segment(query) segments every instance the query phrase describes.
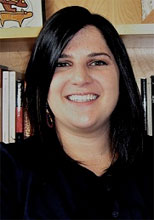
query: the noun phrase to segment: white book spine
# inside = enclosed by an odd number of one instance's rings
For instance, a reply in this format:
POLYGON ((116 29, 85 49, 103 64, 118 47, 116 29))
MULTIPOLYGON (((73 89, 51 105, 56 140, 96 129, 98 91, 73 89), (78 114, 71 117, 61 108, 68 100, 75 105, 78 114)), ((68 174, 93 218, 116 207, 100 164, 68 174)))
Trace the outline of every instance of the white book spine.
POLYGON ((147 120, 147 134, 150 136, 152 136, 152 100, 151 85, 151 77, 147 77, 147 117, 148 115, 147 120))
POLYGON ((15 141, 15 130, 16 118, 15 113, 16 115, 15 111, 16 107, 16 72, 14 71, 10 71, 9 90, 10 94, 9 95, 9 103, 10 101, 9 106, 9 141, 10 143, 14 143, 15 141))
POLYGON ((3 71, 2 78, 2 142, 7 143, 9 143, 9 71, 3 71))

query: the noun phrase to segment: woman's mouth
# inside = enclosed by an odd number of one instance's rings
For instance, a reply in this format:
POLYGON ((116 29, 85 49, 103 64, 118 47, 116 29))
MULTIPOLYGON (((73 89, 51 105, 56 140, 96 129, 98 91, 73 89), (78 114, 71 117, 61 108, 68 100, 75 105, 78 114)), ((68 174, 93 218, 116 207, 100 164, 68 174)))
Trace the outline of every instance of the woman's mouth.
POLYGON ((71 101, 75 102, 79 102, 77 103, 82 102, 80 103, 84 102, 88 102, 96 100, 99 96, 100 95, 94 94, 88 93, 90 94, 76 94, 68 95, 66 98, 71 101))

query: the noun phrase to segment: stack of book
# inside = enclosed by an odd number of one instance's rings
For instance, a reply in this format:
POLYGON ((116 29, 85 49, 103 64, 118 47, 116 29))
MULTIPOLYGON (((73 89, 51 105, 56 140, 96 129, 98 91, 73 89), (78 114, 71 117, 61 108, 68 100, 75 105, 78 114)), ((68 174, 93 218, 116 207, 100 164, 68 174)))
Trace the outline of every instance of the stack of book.
POLYGON ((25 134, 24 133, 25 128, 24 115, 23 97, 24 87, 24 74, 17 73, 16 71, 12 70, 10 70, 5 66, 0 65, 0 117, 0 141, 6 143, 13 143, 19 141, 23 139, 25 134))

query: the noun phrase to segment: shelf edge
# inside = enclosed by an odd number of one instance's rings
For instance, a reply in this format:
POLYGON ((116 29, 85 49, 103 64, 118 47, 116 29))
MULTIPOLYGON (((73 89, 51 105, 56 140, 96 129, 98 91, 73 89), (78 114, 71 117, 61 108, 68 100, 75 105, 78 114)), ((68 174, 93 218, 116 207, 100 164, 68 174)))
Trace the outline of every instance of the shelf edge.
POLYGON ((42 27, 26 27, 22 28, 1 28, 0 31, 0 39, 18 38, 36 38, 38 35, 42 27))
POLYGON ((141 34, 154 34, 154 24, 123 24, 125 25, 121 24, 123 25, 115 25, 115 27, 120 35, 132 35, 136 34, 134 35, 141 34))

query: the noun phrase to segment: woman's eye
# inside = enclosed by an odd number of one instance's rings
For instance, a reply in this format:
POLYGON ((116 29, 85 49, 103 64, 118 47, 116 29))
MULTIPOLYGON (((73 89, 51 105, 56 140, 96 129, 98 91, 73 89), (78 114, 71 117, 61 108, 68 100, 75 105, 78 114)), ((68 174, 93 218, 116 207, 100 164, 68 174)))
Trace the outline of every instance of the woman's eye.
POLYGON ((95 60, 97 61, 94 61, 90 64, 93 66, 99 66, 106 65, 108 64, 104 61, 100 60, 95 60))
POLYGON ((66 62, 57 62, 56 67, 65 67, 70 66, 70 64, 66 62))

